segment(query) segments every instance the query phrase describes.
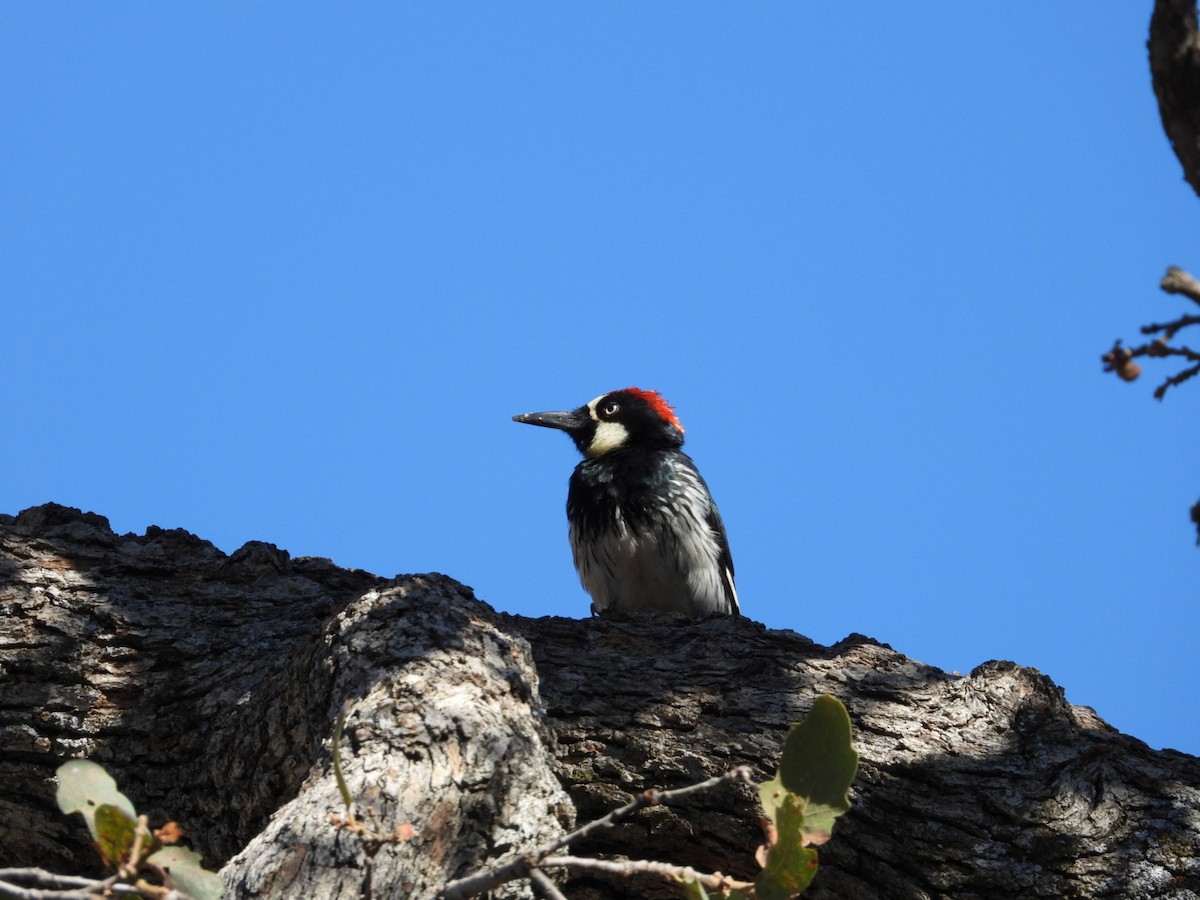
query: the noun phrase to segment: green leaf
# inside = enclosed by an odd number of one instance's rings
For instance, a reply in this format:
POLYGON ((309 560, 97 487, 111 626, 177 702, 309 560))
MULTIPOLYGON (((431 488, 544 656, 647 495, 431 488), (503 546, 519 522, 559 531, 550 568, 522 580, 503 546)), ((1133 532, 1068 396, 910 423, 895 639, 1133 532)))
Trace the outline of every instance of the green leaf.
POLYGON ((710 896, 701 883, 693 879, 690 879, 684 882, 684 892, 686 900, 710 900, 710 896))
POLYGON ((776 822, 776 808, 790 792, 782 785, 778 772, 776 777, 770 781, 762 783, 758 788, 759 796, 765 814, 772 822, 776 822))
POLYGON ((130 819, 136 821, 137 815, 132 802, 117 789, 115 782, 101 766, 86 760, 72 760, 58 767, 56 774, 58 782, 56 797, 60 810, 67 814, 79 812, 84 816, 93 839, 99 840, 95 819, 96 809, 103 805, 113 806, 125 813, 130 819))
POLYGON ((168 887, 174 888, 190 896, 195 900, 221 900, 224 892, 224 885, 220 876, 204 869, 200 865, 201 855, 186 848, 177 846, 168 846, 156 852, 148 858, 146 862, 161 869, 168 887))
POLYGON ((848 791, 857 771, 858 755, 851 744, 851 723, 844 705, 830 694, 817 697, 804 720, 790 729, 782 751, 778 775, 779 786, 801 797, 806 842, 818 844, 828 840, 835 819, 850 808, 848 791))
POLYGON ((805 819, 800 800, 790 793, 785 793, 775 807, 776 840, 767 850, 764 866, 755 883, 755 892, 758 900, 787 900, 807 888, 815 876, 818 866, 818 855, 816 850, 804 846, 804 825, 805 819))
POLYGON ((98 847, 103 859, 114 869, 127 860, 134 843, 137 822, 118 807, 105 802, 94 809, 94 822, 98 847))

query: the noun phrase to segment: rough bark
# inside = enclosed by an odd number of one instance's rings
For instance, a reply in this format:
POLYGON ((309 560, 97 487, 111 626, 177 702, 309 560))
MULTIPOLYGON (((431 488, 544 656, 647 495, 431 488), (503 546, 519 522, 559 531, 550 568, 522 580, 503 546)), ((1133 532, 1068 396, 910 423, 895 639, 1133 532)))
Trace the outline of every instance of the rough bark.
MULTIPOLYGON (((495 614, 458 583, 438 574, 384 580, 252 542, 230 556, 186 532, 151 529, 145 536, 115 536, 101 517, 50 505, 0 519, 0 865, 32 864, 79 873, 95 867, 82 824, 56 812, 52 772, 67 757, 102 761, 143 813, 180 822, 211 865, 221 865, 232 897, 433 896, 437 884, 557 835, 572 818, 591 819, 646 787, 678 787, 743 763, 769 773, 788 725, 802 716, 817 693, 832 693, 848 704, 863 761, 852 808, 823 850, 813 898, 1200 897, 1200 761, 1118 734, 1035 671, 994 661, 963 677, 940 672, 859 635, 824 648, 793 632, 768 630, 747 619, 528 619, 495 614), (342 752, 351 791, 381 832, 411 823, 416 837, 401 843, 368 842, 328 821, 343 810, 333 782, 330 751, 334 720, 342 708, 349 710, 342 752)), ((661 859, 748 877, 759 834, 750 788, 728 786, 681 809, 653 807, 574 852, 661 859)), ((571 898, 678 897, 678 889, 658 882, 575 878, 563 888, 571 898)), ((528 885, 513 885, 507 896, 530 896, 528 885)))
POLYGON ((141 812, 180 822, 211 865, 242 851, 226 868, 231 896, 354 897, 368 884, 409 886, 386 896, 429 896, 443 880, 471 871, 481 859, 559 833, 571 810, 552 772, 552 739, 536 701, 536 678, 525 642, 496 629, 492 612, 459 584, 442 576, 413 576, 390 585, 366 573, 340 570, 324 559, 291 559, 272 545, 251 542, 228 558, 209 543, 183 532, 150 529, 144 537, 114 535, 100 516, 49 505, 25 511, 0 529, 0 862, 11 865, 35 864, 70 872, 95 866, 80 823, 63 817, 54 806, 52 776, 59 762, 78 755, 104 763, 141 812), (344 751, 347 784, 381 833, 406 823, 420 826, 413 840, 397 843, 368 842, 329 823, 331 814, 345 815, 329 766, 332 725, 343 707, 348 713, 344 751))
POLYGON ((1183 168, 1185 178, 1195 191, 1200 195, 1200 34, 1197 27, 1196 0, 1156 0, 1151 20, 1148 47, 1152 81, 1164 129, 1183 168))
MULTIPOLYGON (((1171 751, 1157 752, 1107 726, 1092 710, 1066 703, 1061 689, 1035 670, 993 660, 961 678, 921 664, 858 634, 826 649, 794 633, 766 630, 743 618, 649 628, 644 622, 511 620, 532 644, 541 677, 541 694, 559 739, 560 773, 583 820, 646 785, 670 787, 742 762, 766 775, 787 725, 801 717, 817 694, 830 693, 845 701, 854 722, 861 765, 851 813, 839 820, 833 841, 821 849, 822 869, 808 897, 819 898, 952 898, 1195 897, 1200 886, 1200 760, 1171 751)), ((646 846, 684 863, 747 876, 753 869, 746 849, 756 838, 741 798, 717 800, 682 817, 667 809, 629 825, 589 849, 626 855, 646 846)), ((601 890, 571 893, 572 897, 673 896, 644 884, 633 895, 601 890)))

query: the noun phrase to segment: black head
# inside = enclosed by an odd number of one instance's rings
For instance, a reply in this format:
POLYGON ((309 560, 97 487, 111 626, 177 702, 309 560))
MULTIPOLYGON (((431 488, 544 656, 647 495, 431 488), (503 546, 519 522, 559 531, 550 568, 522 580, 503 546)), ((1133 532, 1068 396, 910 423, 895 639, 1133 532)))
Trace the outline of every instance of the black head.
POLYGON ((532 413, 514 416, 514 421, 567 431, 584 457, 595 458, 616 450, 632 447, 655 448, 673 448, 683 445, 683 428, 670 405, 657 392, 633 387, 606 394, 573 411, 532 413))

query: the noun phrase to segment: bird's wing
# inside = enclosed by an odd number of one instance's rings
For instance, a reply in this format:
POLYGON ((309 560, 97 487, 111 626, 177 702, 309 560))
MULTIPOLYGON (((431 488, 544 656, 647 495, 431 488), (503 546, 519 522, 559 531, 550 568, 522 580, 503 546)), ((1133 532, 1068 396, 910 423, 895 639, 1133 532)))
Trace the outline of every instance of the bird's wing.
POLYGON ((710 503, 707 519, 707 523, 716 537, 719 551, 718 563, 721 573, 724 591, 731 615, 740 615, 740 607, 734 581, 734 567, 726 531, 718 509, 714 503, 710 503))

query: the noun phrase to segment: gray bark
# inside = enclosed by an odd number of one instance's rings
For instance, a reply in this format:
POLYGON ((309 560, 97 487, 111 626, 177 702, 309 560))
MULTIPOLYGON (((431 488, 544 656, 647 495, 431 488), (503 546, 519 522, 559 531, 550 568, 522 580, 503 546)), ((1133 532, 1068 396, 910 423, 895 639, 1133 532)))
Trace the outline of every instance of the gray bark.
MULTIPOLYGON (((850 710, 862 763, 851 810, 824 848, 812 898, 1199 897, 1200 761, 1117 733, 1034 670, 991 661, 964 678, 933 669, 860 635, 824 648, 793 632, 768 630, 748 619, 528 619, 497 614, 445 575, 411 576, 389 581, 253 542, 230 556, 186 532, 152 529, 144 536, 114 535, 101 517, 48 505, 0 519, 0 865, 35 865, 86 875, 96 865, 81 821, 54 808, 52 772, 65 758, 88 757, 103 763, 152 822, 178 821, 236 897, 430 897, 443 882, 537 844, 649 787, 675 788, 745 763, 766 778, 788 728, 821 692, 839 696, 850 710), (342 754, 351 791, 380 833, 410 823, 416 836, 402 843, 368 842, 328 821, 344 812, 333 781, 330 748, 335 718, 348 709, 342 754)), ((658 859, 750 878, 759 831, 750 788, 729 785, 682 808, 650 808, 572 853, 658 859)), ((678 897, 678 887, 654 881, 575 877, 562 888, 571 898, 678 897)), ((528 885, 512 885, 506 896, 530 896, 528 885)))

